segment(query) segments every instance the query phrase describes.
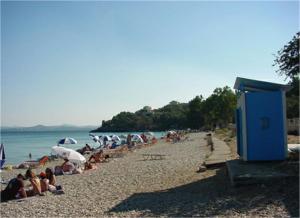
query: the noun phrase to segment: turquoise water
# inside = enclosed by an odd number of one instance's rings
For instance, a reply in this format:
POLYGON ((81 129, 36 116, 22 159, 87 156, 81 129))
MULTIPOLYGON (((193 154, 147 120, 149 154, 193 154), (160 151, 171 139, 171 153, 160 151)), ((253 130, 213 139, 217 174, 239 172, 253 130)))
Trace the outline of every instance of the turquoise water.
MULTIPOLYGON (((73 145, 64 145, 64 147, 75 149, 75 150, 82 147, 87 143, 93 147, 98 147, 99 145, 92 140, 87 131, 45 131, 37 132, 39 131, 29 132, 6 132, 2 131, 1 134, 1 141, 4 145, 5 150, 6 160, 5 164, 18 164, 24 161, 29 159, 29 153, 31 153, 33 160, 41 157, 45 155, 49 155, 51 152, 51 147, 58 144, 57 143, 58 140, 66 137, 71 137, 77 140, 78 143, 73 145)), ((114 134, 117 135, 126 134, 128 133, 95 133, 95 135, 110 135, 114 134)), ((159 138, 165 133, 163 132, 154 132, 155 136, 159 138)))

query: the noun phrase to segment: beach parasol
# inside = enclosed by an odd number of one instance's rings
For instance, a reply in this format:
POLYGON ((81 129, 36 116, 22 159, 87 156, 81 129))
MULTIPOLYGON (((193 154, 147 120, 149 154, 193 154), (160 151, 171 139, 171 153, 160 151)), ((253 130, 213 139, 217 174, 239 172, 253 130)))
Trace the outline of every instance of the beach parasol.
POLYGON ((107 135, 104 135, 100 137, 100 140, 105 141, 112 141, 112 138, 111 137, 107 135))
POLYGON ((58 144, 77 144, 77 141, 75 139, 67 137, 68 138, 64 138, 58 141, 58 144))
POLYGON ((132 139, 131 137, 131 141, 136 142, 144 143, 144 141, 141 137, 141 136, 137 134, 133 134, 132 139))
POLYGON ((52 149, 52 153, 53 153, 62 158, 67 159, 71 162, 79 163, 83 163, 87 161, 86 160, 85 157, 78 152, 74 150, 67 148, 59 146, 53 146, 52 149))
POLYGON ((5 157, 4 146, 5 145, 1 144, 0 149, 0 168, 1 170, 3 166, 5 161, 5 157))
POLYGON ((153 138, 154 134, 153 132, 145 132, 147 133, 143 133, 147 136, 152 136, 153 138))
POLYGON ((120 137, 116 135, 113 135, 111 136, 112 140, 119 141, 121 141, 120 137))
POLYGON ((92 139, 96 142, 100 142, 100 137, 98 136, 93 136, 92 139))

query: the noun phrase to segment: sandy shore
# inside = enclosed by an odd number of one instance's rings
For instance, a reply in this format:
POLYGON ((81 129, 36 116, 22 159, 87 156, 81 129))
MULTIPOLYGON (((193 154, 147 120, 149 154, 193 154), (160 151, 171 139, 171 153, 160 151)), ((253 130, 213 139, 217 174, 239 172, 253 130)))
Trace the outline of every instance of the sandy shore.
MULTIPOLYGON (((276 182, 268 185, 257 185, 232 188, 226 173, 226 167, 221 167, 201 173, 196 172, 208 152, 204 138, 205 133, 189 134, 190 140, 173 144, 160 141, 155 145, 129 152, 123 158, 115 158, 99 166, 97 170, 87 171, 83 174, 57 177, 58 183, 64 187, 65 195, 54 195, 50 193, 42 197, 36 197, 20 202, 13 201, 0 204, 1 217, 13 217, 17 216, 28 217, 88 217, 105 217, 109 216, 118 217, 181 217, 202 216, 206 217, 217 216, 237 217, 246 216, 255 217, 290 216, 295 217, 299 216, 299 180, 296 179, 276 182), (143 154, 163 154, 167 157, 162 160, 144 160, 143 154)), ((8 179, 16 175, 20 170, 3 171, 2 175, 3 179, 8 179)))

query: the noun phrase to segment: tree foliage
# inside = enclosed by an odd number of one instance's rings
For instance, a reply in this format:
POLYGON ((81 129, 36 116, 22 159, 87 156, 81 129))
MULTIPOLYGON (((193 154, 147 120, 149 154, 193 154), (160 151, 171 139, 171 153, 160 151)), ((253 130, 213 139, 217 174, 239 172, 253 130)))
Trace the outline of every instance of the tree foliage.
POLYGON ((188 103, 182 103, 175 101, 173 101, 161 108, 153 110, 148 106, 146 106, 134 113, 128 112, 121 112, 108 121, 102 121, 102 126, 93 131, 106 132, 114 131, 112 132, 139 131, 144 131, 148 130, 157 131, 162 131, 170 129, 187 129, 185 128, 200 129, 206 127, 212 127, 216 125, 226 125, 233 120, 236 99, 234 94, 228 86, 223 88, 217 88, 212 95, 205 100, 201 95, 197 96, 188 103))
POLYGON ((300 32, 298 32, 293 38, 293 39, 289 42, 280 50, 277 53, 274 66, 278 66, 279 69, 277 71, 280 75, 284 75, 292 80, 296 77, 300 76, 299 75, 299 48, 300 32))
POLYGON ((286 93, 286 101, 287 117, 292 118, 299 117, 299 51, 300 31, 293 37, 293 39, 289 42, 280 50, 277 53, 274 65, 278 66, 277 74, 284 75, 290 79, 289 84, 293 87, 290 91, 286 93))
POLYGON ((189 110, 187 115, 188 117, 189 127, 193 129, 198 129, 203 126, 204 122, 203 105, 203 96, 197 96, 189 102, 188 107, 189 105, 189 110))
POLYGON ((236 96, 232 90, 227 86, 223 87, 225 88, 216 88, 211 96, 210 96, 205 100, 204 104, 203 113, 205 114, 204 119, 205 117, 205 126, 210 128, 217 125, 221 126, 225 126, 229 123, 234 121, 234 113, 236 106, 236 96))

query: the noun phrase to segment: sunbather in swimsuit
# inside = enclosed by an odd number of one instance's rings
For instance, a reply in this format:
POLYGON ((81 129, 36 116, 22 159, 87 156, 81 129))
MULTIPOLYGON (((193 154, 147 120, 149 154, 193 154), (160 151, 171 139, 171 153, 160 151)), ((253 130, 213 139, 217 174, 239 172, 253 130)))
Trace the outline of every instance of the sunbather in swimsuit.
POLYGON ((32 188, 32 189, 27 191, 27 196, 33 196, 38 194, 39 195, 43 195, 41 191, 41 186, 39 178, 30 170, 32 169, 28 169, 25 174, 26 178, 28 178, 31 184, 32 188))

